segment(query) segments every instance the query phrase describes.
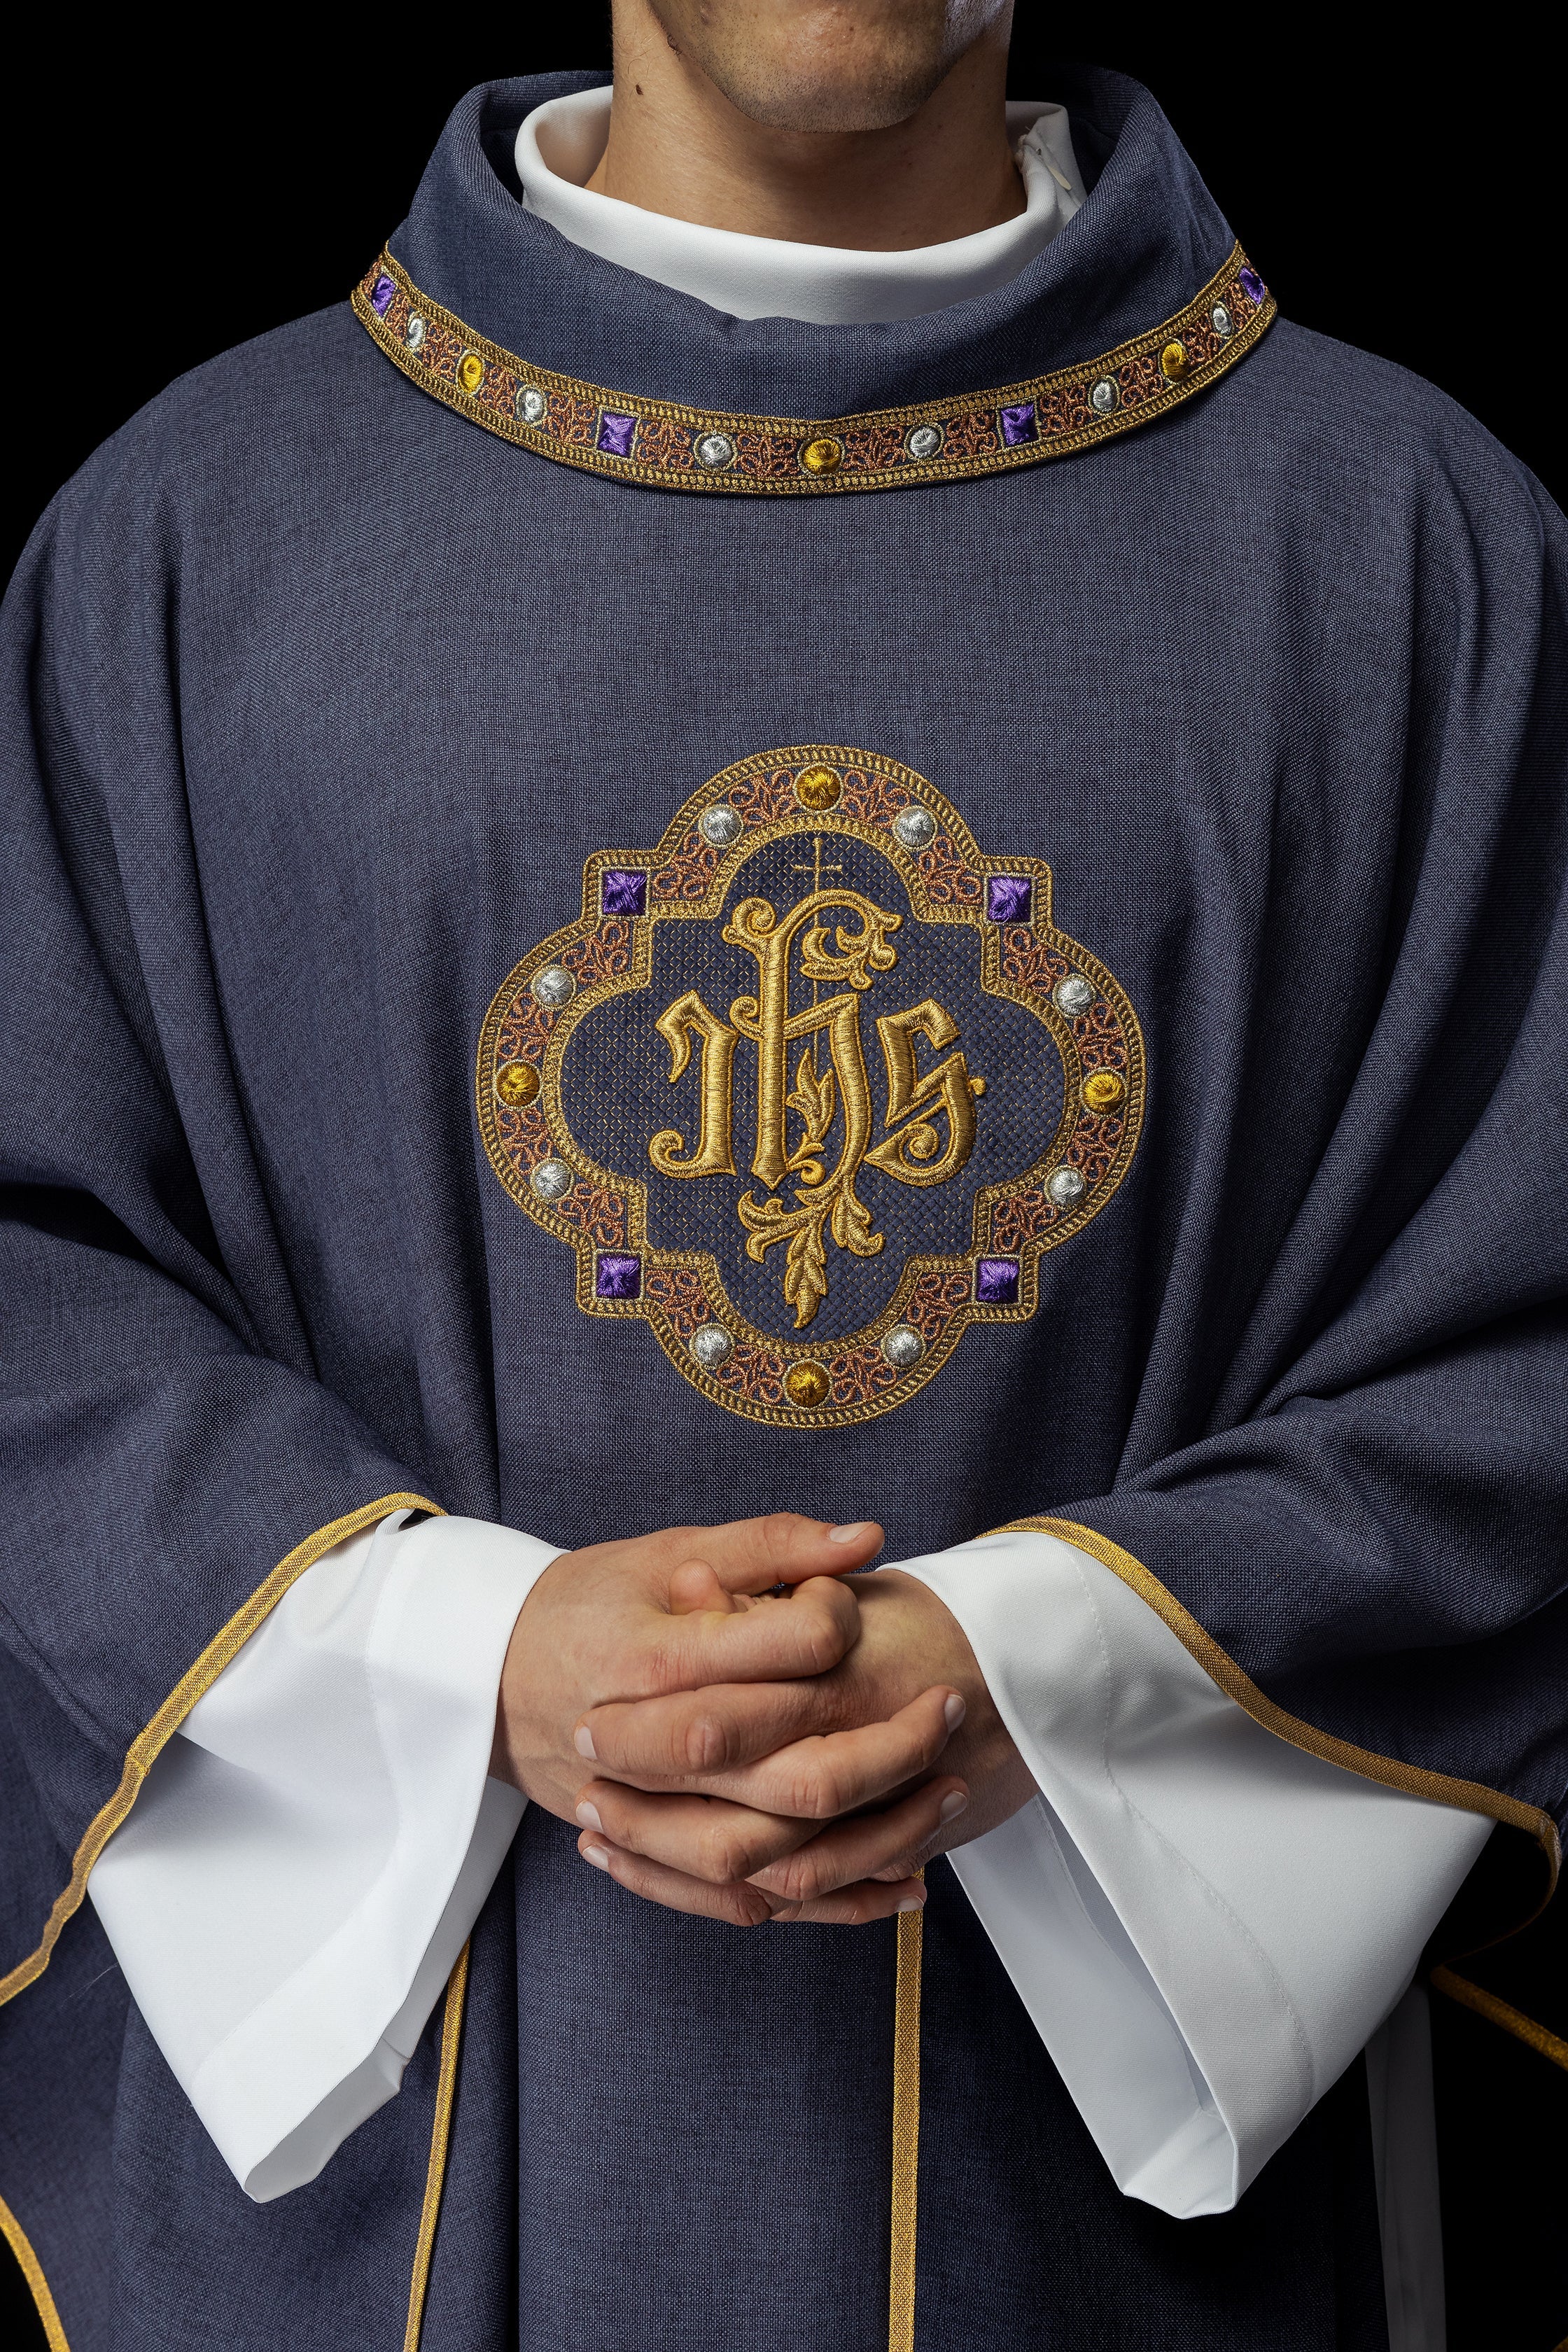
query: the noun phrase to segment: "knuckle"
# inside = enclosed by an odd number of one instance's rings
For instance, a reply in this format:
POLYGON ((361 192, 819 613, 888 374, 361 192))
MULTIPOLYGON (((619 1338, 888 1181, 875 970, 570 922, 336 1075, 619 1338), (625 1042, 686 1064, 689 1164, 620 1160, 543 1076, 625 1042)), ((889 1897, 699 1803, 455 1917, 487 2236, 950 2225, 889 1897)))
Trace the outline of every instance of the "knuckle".
POLYGON ((727 1759, 728 1742, 724 1727, 717 1717, 709 1713, 700 1712, 686 1718, 677 1730, 676 1748, 678 1768, 697 1774, 709 1773, 721 1767, 727 1759))

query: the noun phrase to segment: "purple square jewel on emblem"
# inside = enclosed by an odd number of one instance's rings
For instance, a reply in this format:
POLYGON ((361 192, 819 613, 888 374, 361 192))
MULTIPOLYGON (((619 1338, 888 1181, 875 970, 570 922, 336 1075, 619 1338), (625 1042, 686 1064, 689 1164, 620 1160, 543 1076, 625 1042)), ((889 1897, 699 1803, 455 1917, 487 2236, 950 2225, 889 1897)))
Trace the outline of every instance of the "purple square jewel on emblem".
POLYGON ((395 290, 395 282, 384 271, 378 277, 370 297, 371 304, 378 316, 384 317, 391 303, 395 290))
POLYGON ((1029 920, 1032 899, 1032 882, 1029 877, 1008 875, 990 876, 987 884, 987 915, 993 923, 1026 923, 1029 920))
POLYGON ((637 1255, 603 1253, 597 1258, 595 1276, 595 1292, 600 1298, 634 1299, 640 1296, 641 1261, 637 1255))
POLYGON ((646 910, 647 876, 644 872, 620 869, 607 869, 603 873, 601 884, 601 908, 605 915, 640 916, 646 910))
POLYGON ((1018 1297, 1020 1273, 1018 1261, 1011 1258, 982 1258, 977 1263, 974 1286, 974 1297, 977 1303, 1005 1305, 1015 1304, 1018 1297))
POLYGON ((1260 306, 1264 301, 1267 289, 1258 273, 1248 265, 1242 268, 1238 274, 1238 281, 1248 300, 1255 306, 1260 306))
POLYGON ((623 457, 630 454, 637 429, 637 416, 605 411, 601 415, 595 444, 600 451, 623 457))
POLYGON ((1035 404, 1031 402, 1011 406, 1004 406, 999 412, 1002 438, 1005 445, 1010 447, 1034 442, 1039 437, 1035 404))

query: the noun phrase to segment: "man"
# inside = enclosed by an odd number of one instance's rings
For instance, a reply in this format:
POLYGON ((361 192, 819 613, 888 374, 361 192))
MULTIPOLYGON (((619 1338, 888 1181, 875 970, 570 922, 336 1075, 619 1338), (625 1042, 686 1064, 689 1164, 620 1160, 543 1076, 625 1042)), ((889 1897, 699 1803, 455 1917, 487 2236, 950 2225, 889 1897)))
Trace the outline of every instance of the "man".
POLYGON ((405 222, 346 306, 254 344, 172 389, 61 495, 13 590, 7 1106, 11 1316, 6 2105, 0 2191, 47 2323, 83 2347, 795 2346, 1430 2346, 1442 2331, 1420 1957, 1484 1850, 1537 1856, 1538 1884, 1484 1924, 1504 1933, 1546 1890, 1562 1813, 1561 1221, 1549 1171, 1560 1104, 1561 522, 1517 466, 1424 386, 1285 325, 1148 96, 1113 75, 1064 71, 1048 105, 1004 108, 1006 7, 617 0, 614 96, 582 76, 482 89, 458 108, 405 222))

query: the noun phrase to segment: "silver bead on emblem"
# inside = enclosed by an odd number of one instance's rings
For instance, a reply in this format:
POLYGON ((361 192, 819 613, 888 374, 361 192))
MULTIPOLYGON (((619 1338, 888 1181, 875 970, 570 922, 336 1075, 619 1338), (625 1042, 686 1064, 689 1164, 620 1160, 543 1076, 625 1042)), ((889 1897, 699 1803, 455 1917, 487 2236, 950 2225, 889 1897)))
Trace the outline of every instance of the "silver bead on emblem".
POLYGON ((911 1368, 924 1353, 924 1342, 920 1333, 910 1325, 894 1325, 884 1336, 881 1341, 881 1351, 889 1365, 900 1371, 911 1368))
POLYGON ((419 315, 410 315, 405 329, 405 340, 407 347, 412 352, 417 352, 421 348, 426 337, 426 322, 419 315))
POLYGON ((1222 340, 1228 339, 1234 329, 1234 321, 1229 309, 1223 303, 1215 303, 1211 311, 1211 323, 1215 332, 1222 340))
POLYGON ((1047 1181, 1047 1192, 1053 1203, 1059 1208, 1069 1208, 1081 1198, 1086 1189, 1085 1180, 1078 1169, 1064 1166, 1057 1170, 1047 1181))
POLYGON ((700 464, 709 470, 720 470, 728 467, 735 457, 735 445, 731 437, 720 431, 701 435, 695 443, 694 453, 700 464))
POLYGON ((569 1003, 576 990, 576 983, 572 974, 560 965, 552 965, 536 973, 531 983, 532 996, 541 1005, 551 1010, 560 1009, 569 1003))
POLYGON ((1056 986, 1052 992, 1054 1002, 1059 1012, 1068 1018, 1076 1018, 1087 1012, 1094 1002, 1095 992, 1089 982, 1078 972, 1068 972, 1056 986))
POLYGON ((730 845, 739 837, 743 828, 743 821, 739 812, 729 803, 718 803, 704 810, 698 821, 699 830, 704 840, 713 846, 721 848, 730 845))
POLYGON ((906 436, 905 446, 909 456, 914 460, 923 461, 934 457, 942 446, 944 436, 942 428, 936 425, 926 424, 912 427, 906 436))
POLYGON ((525 385, 518 393, 515 404, 519 418, 529 425, 537 425, 542 421, 547 412, 548 404, 546 395, 538 386, 525 385))
POLYGON ((1108 415, 1116 409, 1120 402, 1120 388, 1115 379, 1107 377, 1097 381, 1092 386, 1089 394, 1089 404, 1098 415, 1108 415))
POLYGON ((559 1202, 571 1191, 574 1180, 573 1171, 565 1162, 554 1158, 548 1158, 534 1165, 530 1176, 531 1188, 539 1199, 546 1202, 559 1202))
POLYGON ((688 1344, 692 1357, 703 1370, 713 1370, 722 1364, 732 1352, 733 1339, 729 1330, 721 1324, 709 1324, 700 1327, 692 1333, 688 1344))
POLYGON ((910 850, 919 850, 927 846, 934 839, 937 828, 935 821, 930 811, 912 803, 901 810, 894 819, 892 830, 901 845, 910 850))

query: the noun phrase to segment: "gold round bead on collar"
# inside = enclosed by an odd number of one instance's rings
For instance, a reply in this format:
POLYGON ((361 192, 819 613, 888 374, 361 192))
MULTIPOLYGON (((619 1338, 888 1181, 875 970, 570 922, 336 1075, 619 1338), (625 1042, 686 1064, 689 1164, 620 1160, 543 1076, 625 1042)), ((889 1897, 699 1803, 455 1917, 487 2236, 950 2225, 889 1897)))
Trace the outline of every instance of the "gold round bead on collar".
POLYGON ((843 445, 834 437, 824 436, 812 440, 803 448, 801 461, 805 470, 816 477, 836 471, 842 461, 843 445))
POLYGON ((1087 1107, 1092 1111, 1102 1114, 1112 1109, 1121 1103, 1126 1093, 1125 1080, 1119 1073, 1106 1068, 1092 1073, 1086 1080, 1082 1088, 1082 1097, 1087 1107))
POLYGON ((1172 383, 1182 382, 1190 372, 1190 362, 1184 344, 1179 341, 1173 340, 1164 346, 1159 357, 1162 374, 1172 383))
POLYGON ((525 1107, 536 1099, 540 1090, 540 1076, 537 1068, 527 1061, 514 1060, 501 1066, 496 1074, 494 1084, 496 1095, 500 1101, 511 1107, 525 1107))
POLYGON ((833 807, 840 798, 842 788, 840 777, 831 770, 823 766, 814 766, 804 771, 796 777, 795 793, 799 803, 807 809, 819 811, 833 807))
POLYGON ((458 370, 458 378, 463 389, 471 394, 478 392, 484 379, 484 362, 477 353, 469 352, 464 354, 458 370))
POLYGON ((785 1376, 784 1385, 790 1402, 798 1406, 808 1408, 820 1405, 827 1397, 830 1384, 826 1372, 819 1363, 805 1361, 794 1365, 785 1376))

